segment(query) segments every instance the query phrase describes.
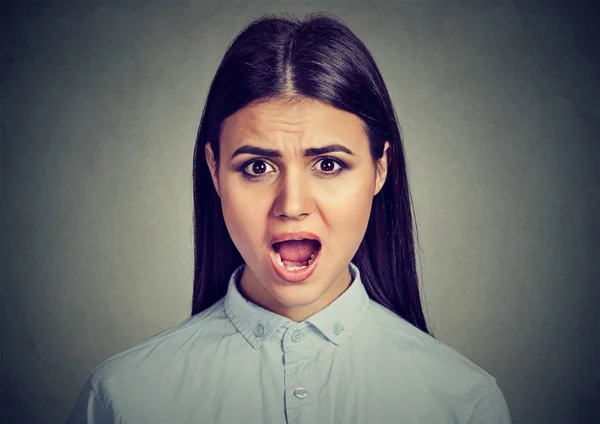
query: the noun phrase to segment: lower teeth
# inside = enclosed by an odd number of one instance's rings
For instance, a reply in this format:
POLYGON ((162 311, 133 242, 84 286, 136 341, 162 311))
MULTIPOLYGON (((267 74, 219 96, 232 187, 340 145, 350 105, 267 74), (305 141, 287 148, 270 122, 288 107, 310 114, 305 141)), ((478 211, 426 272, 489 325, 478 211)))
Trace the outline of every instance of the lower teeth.
POLYGON ((294 271, 306 268, 309 265, 313 262, 316 255, 313 253, 308 261, 308 265, 296 266, 286 266, 283 262, 279 253, 274 251, 274 255, 277 262, 280 266, 284 267, 288 270, 290 271, 294 271))
POLYGON ((287 270, 294 271, 306 268, 308 266, 300 266, 296 267, 292 266, 293 267, 287 267, 286 265, 286 268, 287 270))

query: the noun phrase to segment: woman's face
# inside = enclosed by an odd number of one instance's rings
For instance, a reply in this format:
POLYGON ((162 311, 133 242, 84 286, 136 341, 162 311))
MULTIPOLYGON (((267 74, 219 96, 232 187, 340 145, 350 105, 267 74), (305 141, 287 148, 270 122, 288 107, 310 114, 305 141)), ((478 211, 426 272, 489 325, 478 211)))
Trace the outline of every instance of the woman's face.
POLYGON ((352 281, 348 265, 357 251, 366 231, 373 198, 382 188, 387 172, 387 154, 379 160, 382 171, 377 176, 369 151, 369 142, 361 121, 357 116, 316 101, 288 104, 276 101, 245 107, 225 120, 220 139, 220 165, 217 177, 212 150, 209 144, 205 145, 207 161, 217 193, 220 197, 224 219, 231 238, 246 263, 239 287, 246 298, 263 307, 297 322, 301 322, 329 304, 345 291, 352 281), (280 277, 271 260, 270 246, 272 238, 280 233, 306 231, 317 235, 321 241, 320 256, 313 273, 303 281, 291 283, 280 277), (352 153, 337 151, 316 155, 305 156, 303 151, 331 145, 342 146, 352 153), (280 157, 270 157, 263 153, 235 153, 244 145, 280 152, 280 157))

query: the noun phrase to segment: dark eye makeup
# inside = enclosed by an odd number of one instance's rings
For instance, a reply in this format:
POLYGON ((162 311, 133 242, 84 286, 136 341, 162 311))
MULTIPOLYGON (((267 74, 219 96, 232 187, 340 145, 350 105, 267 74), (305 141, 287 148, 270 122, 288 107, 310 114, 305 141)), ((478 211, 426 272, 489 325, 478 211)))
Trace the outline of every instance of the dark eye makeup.
MULTIPOLYGON (((246 162, 236 170, 241 173, 243 177, 250 180, 254 180, 261 179, 269 173, 257 174, 252 174, 247 171, 247 168, 251 165, 262 162, 268 164, 267 160, 263 158, 256 159, 252 159, 251 161, 246 162)), ((340 168, 334 171, 329 172, 325 171, 316 171, 325 177, 332 177, 338 175, 344 171, 348 168, 345 163, 338 159, 330 157, 322 157, 317 160, 317 164, 321 162, 327 162, 329 161, 338 164, 340 168)))

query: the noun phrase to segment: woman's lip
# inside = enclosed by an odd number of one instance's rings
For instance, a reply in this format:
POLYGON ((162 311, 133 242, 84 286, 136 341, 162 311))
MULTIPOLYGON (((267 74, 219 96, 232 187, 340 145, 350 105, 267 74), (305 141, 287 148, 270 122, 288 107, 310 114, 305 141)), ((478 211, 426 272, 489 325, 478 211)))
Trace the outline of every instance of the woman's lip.
POLYGON ((275 258, 273 249, 269 249, 269 255, 271 259, 272 265, 275 271, 280 278, 286 281, 291 283, 295 283, 303 281, 310 277, 314 272, 318 264, 318 263, 322 249, 319 248, 313 262, 301 270, 293 271, 288 270, 278 264, 275 258))
POLYGON ((313 233, 305 231, 299 231, 297 232, 286 232, 275 235, 271 240, 269 244, 270 247, 273 247, 274 244, 277 243, 298 238, 309 239, 315 240, 321 243, 321 241, 319 237, 313 233))

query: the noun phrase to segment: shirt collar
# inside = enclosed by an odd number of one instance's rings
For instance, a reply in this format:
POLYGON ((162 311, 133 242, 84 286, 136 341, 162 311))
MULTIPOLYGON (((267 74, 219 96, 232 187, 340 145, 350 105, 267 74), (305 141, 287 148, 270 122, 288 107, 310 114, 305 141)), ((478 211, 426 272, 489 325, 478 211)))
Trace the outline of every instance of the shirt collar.
MULTIPOLYGON (((244 263, 234 270, 229 280, 227 293, 224 302, 224 306, 227 316, 236 328, 254 348, 258 348, 282 326, 288 327, 300 324, 264 308, 246 299, 240 292, 237 286, 243 272, 245 265, 244 263)), ((360 322, 368 305, 369 298, 360 277, 360 272, 357 266, 350 262, 349 266, 352 278, 352 282, 346 291, 327 306, 304 321, 315 326, 325 335, 330 342, 339 345, 348 338, 360 322)))

